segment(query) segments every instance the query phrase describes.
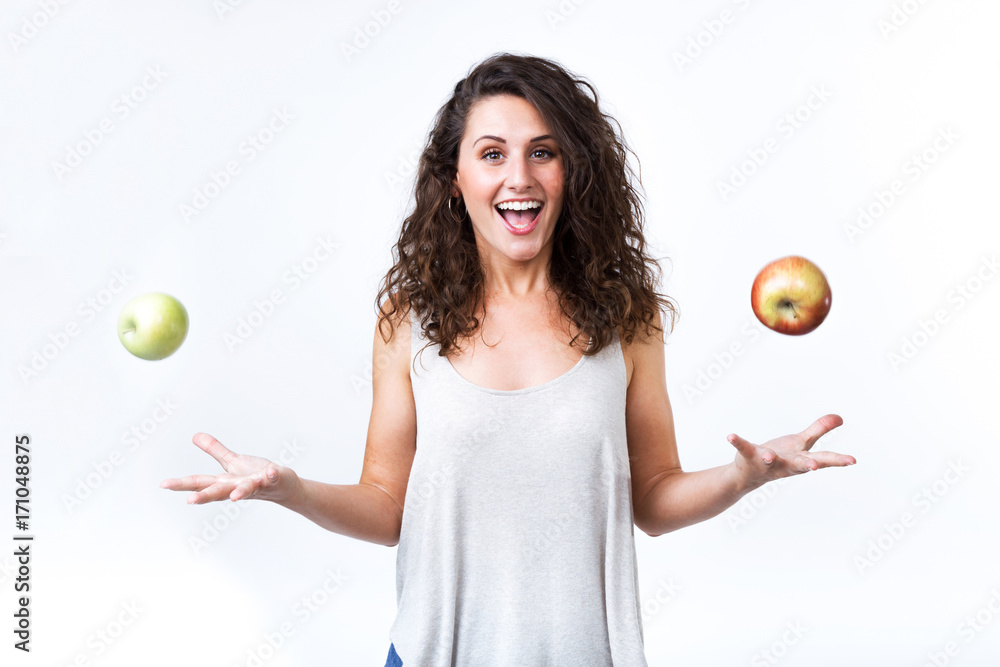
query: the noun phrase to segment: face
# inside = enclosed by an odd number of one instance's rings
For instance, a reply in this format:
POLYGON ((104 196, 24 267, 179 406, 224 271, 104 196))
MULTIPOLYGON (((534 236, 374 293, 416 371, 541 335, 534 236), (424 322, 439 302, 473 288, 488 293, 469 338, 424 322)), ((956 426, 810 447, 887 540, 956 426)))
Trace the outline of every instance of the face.
POLYGON ((564 191, 564 168, 562 152, 538 111, 525 99, 506 95, 482 99, 471 108, 460 147, 454 194, 462 196, 469 213, 481 253, 487 253, 487 259, 506 259, 511 262, 548 261, 556 222, 561 211, 564 191))

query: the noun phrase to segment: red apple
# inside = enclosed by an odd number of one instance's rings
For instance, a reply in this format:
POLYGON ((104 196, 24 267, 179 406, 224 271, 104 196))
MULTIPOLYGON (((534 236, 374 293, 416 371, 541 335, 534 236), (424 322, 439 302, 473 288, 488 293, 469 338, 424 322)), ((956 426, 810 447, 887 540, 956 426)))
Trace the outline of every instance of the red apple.
POLYGON ((751 303, 754 314, 767 327, 779 333, 791 335, 804 335, 814 330, 824 321, 831 307, 831 291, 825 276, 816 264, 800 256, 787 256, 769 263, 757 275, 751 290, 751 303))

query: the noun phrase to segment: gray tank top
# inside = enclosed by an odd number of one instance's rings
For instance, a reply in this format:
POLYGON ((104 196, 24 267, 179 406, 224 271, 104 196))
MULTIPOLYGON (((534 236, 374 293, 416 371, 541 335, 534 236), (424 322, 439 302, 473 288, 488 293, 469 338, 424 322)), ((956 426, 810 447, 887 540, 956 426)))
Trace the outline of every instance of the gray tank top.
POLYGON ((463 378, 434 344, 417 354, 427 342, 415 314, 411 312, 411 375, 417 422, 416 450, 407 487, 397 557, 397 614, 389 635, 405 667, 536 667, 560 665, 646 667, 639 596, 625 419, 627 373, 619 338, 594 357, 584 356, 570 371, 541 385, 510 391, 482 387, 463 378))

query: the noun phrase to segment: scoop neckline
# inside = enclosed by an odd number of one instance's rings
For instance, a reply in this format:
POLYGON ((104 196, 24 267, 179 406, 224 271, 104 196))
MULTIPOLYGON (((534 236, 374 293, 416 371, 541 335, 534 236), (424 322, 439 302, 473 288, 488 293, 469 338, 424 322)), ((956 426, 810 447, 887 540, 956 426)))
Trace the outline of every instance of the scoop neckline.
MULTIPOLYGON (((456 377, 463 383, 482 392, 500 395, 516 395, 530 393, 546 389, 563 381, 574 374, 585 365, 590 356, 584 353, 573 367, 557 377, 539 385, 512 390, 505 390, 486 387, 476 384, 461 375, 453 365, 448 357, 443 358, 445 363, 451 370, 452 374, 456 377)), ((587 349, 589 350, 593 343, 593 336, 589 340, 587 349)))

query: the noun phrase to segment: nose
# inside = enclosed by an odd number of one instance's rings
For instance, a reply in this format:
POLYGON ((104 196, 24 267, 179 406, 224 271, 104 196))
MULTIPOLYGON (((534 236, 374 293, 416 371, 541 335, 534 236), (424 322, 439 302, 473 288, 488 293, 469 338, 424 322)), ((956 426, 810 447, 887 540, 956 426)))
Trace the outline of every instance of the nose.
POLYGON ((533 180, 530 163, 525 156, 521 155, 511 156, 508 162, 508 171, 506 181, 507 185, 513 189, 519 191, 523 190, 530 186, 533 180))

